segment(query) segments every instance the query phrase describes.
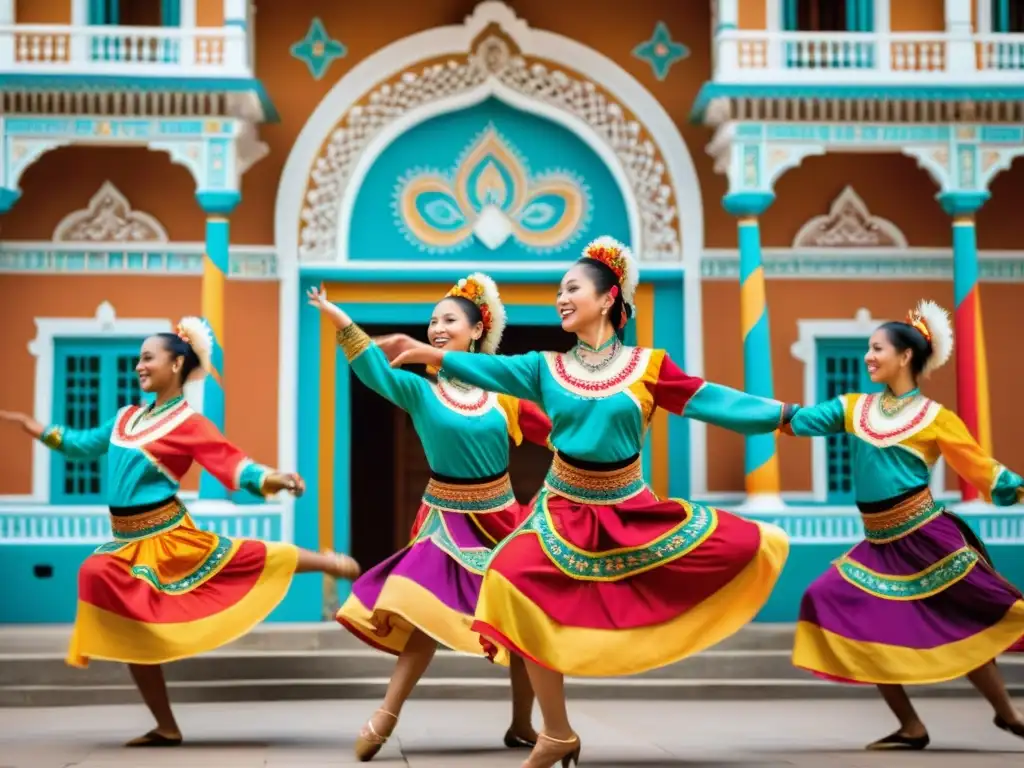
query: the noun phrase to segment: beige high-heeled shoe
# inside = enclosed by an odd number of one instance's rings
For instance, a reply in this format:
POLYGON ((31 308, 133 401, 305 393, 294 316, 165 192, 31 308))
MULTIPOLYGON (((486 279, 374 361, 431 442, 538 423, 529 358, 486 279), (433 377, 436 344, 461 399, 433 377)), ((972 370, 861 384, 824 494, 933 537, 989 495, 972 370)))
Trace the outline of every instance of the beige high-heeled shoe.
POLYGON ((540 732, 535 746, 522 768, 551 768, 560 763, 563 768, 567 768, 571 765, 578 765, 581 751, 581 741, 578 735, 574 734, 572 738, 568 740, 557 739, 540 732))
POLYGON ((334 559, 334 566, 328 574, 341 579, 354 580, 360 576, 361 572, 361 567, 356 560, 347 555, 336 553, 330 550, 325 550, 320 554, 334 559))
POLYGON ((390 732, 385 735, 381 735, 374 726, 371 718, 367 722, 357 738, 354 750, 357 759, 361 762, 367 762, 377 755, 389 738, 397 724, 398 716, 384 709, 378 709, 375 713, 383 714, 393 719, 394 723, 390 732))

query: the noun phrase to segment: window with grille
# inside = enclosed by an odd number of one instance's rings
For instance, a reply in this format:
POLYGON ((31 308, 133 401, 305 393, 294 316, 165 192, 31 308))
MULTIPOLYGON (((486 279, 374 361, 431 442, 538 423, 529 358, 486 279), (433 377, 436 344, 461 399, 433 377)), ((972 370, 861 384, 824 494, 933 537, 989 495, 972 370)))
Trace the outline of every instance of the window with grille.
MULTIPOLYGON (((97 427, 115 415, 122 406, 140 402, 142 396, 135 371, 142 339, 125 338, 109 339, 75 339, 55 339, 54 356, 53 413, 51 422, 76 430, 97 427)), ((52 456, 51 485, 51 503, 78 504, 105 504, 106 458, 83 461, 72 461, 55 452, 52 456)))
MULTIPOLYGON (((867 347, 868 339, 817 339, 817 402, 824 402, 834 397, 848 393, 877 391, 881 388, 870 381, 863 360, 867 347)), ((852 504, 855 500, 853 472, 853 461, 856 449, 856 441, 846 433, 826 437, 827 501, 832 504, 852 504)))

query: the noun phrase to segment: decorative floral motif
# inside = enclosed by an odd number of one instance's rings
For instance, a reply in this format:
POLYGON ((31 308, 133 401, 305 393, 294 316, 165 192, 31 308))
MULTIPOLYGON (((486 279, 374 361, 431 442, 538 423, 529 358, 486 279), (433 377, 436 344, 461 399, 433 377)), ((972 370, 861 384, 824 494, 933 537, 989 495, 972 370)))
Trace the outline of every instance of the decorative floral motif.
POLYGON ((972 549, 965 547, 951 554, 924 571, 906 576, 894 576, 877 573, 844 556, 834 564, 844 579, 864 591, 881 598, 889 600, 916 600, 937 594, 968 575, 979 560, 979 555, 972 549))
POLYGON ((635 47, 632 52, 633 56, 648 62, 659 82, 665 80, 672 66, 679 61, 688 57, 690 52, 687 46, 673 40, 667 25, 659 20, 651 38, 635 47))
POLYGON ((637 495, 646 488, 639 459, 620 469, 600 471, 596 470, 585 470, 572 466, 559 457, 556 453, 544 483, 545 488, 555 494, 578 503, 607 505, 621 503, 637 495))
POLYGON ((111 526, 115 540, 120 541, 135 541, 151 537, 175 528, 184 520, 186 509, 177 500, 153 511, 129 516, 111 516, 111 526))
POLYGON ((567 172, 554 171, 538 176, 531 175, 526 161, 507 139, 501 136, 492 123, 473 140, 448 174, 435 170, 416 171, 401 179, 395 191, 394 208, 399 225, 409 242, 431 253, 452 251, 467 247, 473 236, 489 249, 497 249, 511 237, 533 250, 544 252, 558 251, 572 244, 588 223, 591 206, 588 190, 584 183, 567 172))
POLYGON ((132 210, 129 201, 111 182, 106 181, 92 197, 85 209, 68 214, 58 224, 54 231, 52 239, 56 242, 133 242, 168 242, 168 235, 157 219, 146 213, 132 210))
POLYGON ((335 59, 344 57, 347 53, 346 46, 330 37, 321 19, 314 18, 304 38, 291 46, 290 51, 291 56, 304 62, 315 80, 320 80, 335 59))
POLYGON ((650 261, 679 261, 681 257, 679 220, 665 159, 644 128, 622 105, 592 82, 538 60, 520 56, 500 34, 484 35, 472 52, 438 63, 427 64, 417 71, 406 71, 397 80, 375 86, 357 106, 353 106, 332 130, 311 171, 302 212, 299 254, 302 260, 330 259, 336 244, 341 198, 358 160, 373 137, 394 120, 428 104, 476 89, 490 79, 523 96, 552 105, 583 121, 606 142, 619 159, 639 207, 641 229, 639 241, 631 244, 650 261))
POLYGON ((439 396, 444 403, 456 411, 469 415, 483 410, 488 404, 492 394, 476 387, 466 391, 478 395, 475 400, 460 400, 458 395, 453 394, 451 390, 454 386, 453 382, 446 381, 443 375, 439 373, 436 388, 439 396))
POLYGON ((895 224, 870 212, 862 198, 848 185, 832 203, 828 214, 811 218, 799 231, 793 241, 794 248, 907 248, 907 238, 895 224))
POLYGON ((572 391, 592 397, 606 396, 633 378, 640 368, 646 352, 645 348, 635 347, 630 349, 625 365, 618 371, 604 378, 586 378, 575 375, 567 368, 566 361, 569 355, 554 353, 553 364, 556 379, 561 384, 572 391))
POLYGON ((591 553, 575 547, 558 533, 547 507, 547 494, 542 491, 528 520, 514 535, 531 532, 536 534, 546 555, 563 572, 576 580, 611 581, 626 578, 657 567, 683 556, 703 543, 717 529, 717 512, 712 508, 690 502, 678 501, 688 514, 682 523, 644 546, 620 549, 604 553, 591 553))
POLYGON ((460 548, 454 541, 446 527, 440 509, 433 508, 429 511, 427 519, 422 526, 412 545, 428 540, 451 557, 468 571, 482 575, 492 555, 492 550, 483 547, 479 548, 460 548))
POLYGON ((422 498, 425 504, 446 511, 462 513, 484 513, 500 511, 505 509, 516 500, 509 476, 506 474, 502 477, 489 482, 466 484, 446 483, 430 478, 422 498))

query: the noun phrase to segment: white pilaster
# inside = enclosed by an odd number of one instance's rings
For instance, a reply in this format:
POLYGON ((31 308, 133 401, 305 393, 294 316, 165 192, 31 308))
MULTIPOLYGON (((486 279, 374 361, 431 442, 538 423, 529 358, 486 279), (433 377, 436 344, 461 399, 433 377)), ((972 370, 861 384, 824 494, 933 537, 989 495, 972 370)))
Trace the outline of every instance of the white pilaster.
POLYGON ((973 38, 971 0, 945 0, 944 4, 945 12, 946 30, 948 37, 946 61, 946 72, 960 73, 976 69, 976 54, 973 38))

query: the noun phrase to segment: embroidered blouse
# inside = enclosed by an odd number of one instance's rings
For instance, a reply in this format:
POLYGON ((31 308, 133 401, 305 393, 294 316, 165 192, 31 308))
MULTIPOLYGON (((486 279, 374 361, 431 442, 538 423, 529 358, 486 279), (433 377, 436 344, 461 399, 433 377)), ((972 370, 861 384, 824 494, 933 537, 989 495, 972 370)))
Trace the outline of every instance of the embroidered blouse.
MULTIPOLYGON (((497 394, 440 373, 435 381, 404 370, 392 368, 385 354, 358 325, 352 324, 338 333, 339 342, 355 374, 363 383, 410 415, 432 471, 448 477, 467 480, 492 477, 506 471, 509 463, 509 438, 518 446, 525 440, 547 447, 552 424, 543 411, 531 402, 504 394, 497 394)), ((473 354, 473 360, 483 360, 491 355, 473 354)))
POLYGON ((242 451, 225 438, 209 420, 192 410, 185 400, 179 396, 151 415, 147 407, 132 405, 121 409, 114 418, 96 428, 77 430, 58 425, 47 426, 40 438, 43 443, 71 460, 88 460, 106 456, 108 483, 108 504, 112 507, 132 507, 156 503, 171 498, 179 491, 181 480, 195 461, 231 490, 243 489, 262 495, 264 483, 271 470, 250 460, 242 451))
POLYGON ((780 427, 785 409, 781 402, 760 398, 689 375, 680 370, 662 350, 625 346, 606 369, 592 373, 569 353, 535 352, 512 356, 483 356, 460 352, 447 352, 441 372, 483 388, 538 402, 552 419, 551 443, 558 452, 587 461, 609 463, 629 459, 639 453, 656 408, 747 434, 768 433, 780 427))
POLYGON ((985 453, 956 414, 915 390, 900 397, 888 392, 877 394, 846 394, 817 405, 799 408, 784 431, 797 436, 822 436, 849 432, 858 441, 852 458, 857 501, 866 503, 883 501, 927 485, 933 467, 941 455, 954 471, 977 488, 986 500, 1003 507, 1024 501, 1024 479, 985 453))

